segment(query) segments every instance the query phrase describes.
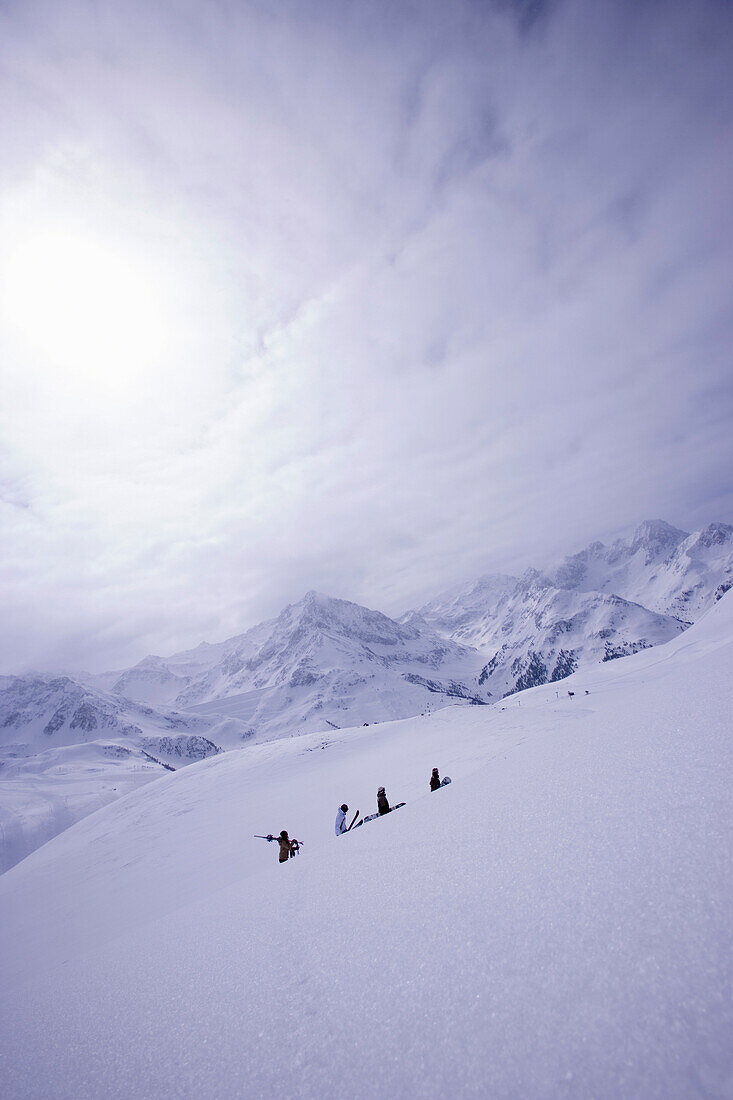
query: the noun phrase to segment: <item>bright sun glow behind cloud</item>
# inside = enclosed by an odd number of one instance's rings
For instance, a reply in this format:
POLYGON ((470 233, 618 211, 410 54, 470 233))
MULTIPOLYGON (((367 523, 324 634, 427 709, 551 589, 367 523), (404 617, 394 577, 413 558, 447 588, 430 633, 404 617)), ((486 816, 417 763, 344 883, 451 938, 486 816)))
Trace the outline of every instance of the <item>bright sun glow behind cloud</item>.
POLYGON ((66 229, 46 228, 32 232, 17 241, 2 263, 2 297, 4 318, 36 353, 36 361, 80 381, 112 387, 128 383, 152 366, 166 348, 166 321, 152 273, 143 258, 137 258, 117 244, 66 229))
POLYGON ((659 516, 689 530, 730 516, 731 439, 730 184, 732 6, 709 0, 534 3, 312 3, 286 0, 53 4, 14 0, 0 6, 0 36, 9 62, 0 71, 0 304, 0 603, 3 607, 0 668, 115 667, 240 632, 315 588, 393 613, 418 605, 443 588, 488 571, 517 572, 659 516))

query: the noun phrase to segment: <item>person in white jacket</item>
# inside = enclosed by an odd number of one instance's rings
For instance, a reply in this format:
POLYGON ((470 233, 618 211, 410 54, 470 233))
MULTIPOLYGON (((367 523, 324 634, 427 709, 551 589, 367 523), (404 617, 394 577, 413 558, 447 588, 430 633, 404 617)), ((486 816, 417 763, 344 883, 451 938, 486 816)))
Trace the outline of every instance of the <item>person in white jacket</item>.
POLYGON ((348 806, 344 803, 339 809, 336 816, 335 827, 335 831, 336 837, 349 830, 346 823, 346 814, 348 811, 348 806))

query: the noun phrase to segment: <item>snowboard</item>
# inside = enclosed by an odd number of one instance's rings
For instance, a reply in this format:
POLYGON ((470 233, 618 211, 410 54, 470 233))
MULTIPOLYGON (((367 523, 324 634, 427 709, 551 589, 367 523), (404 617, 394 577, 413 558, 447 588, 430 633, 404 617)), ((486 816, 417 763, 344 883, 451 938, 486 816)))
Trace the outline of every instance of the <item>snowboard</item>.
POLYGON ((447 776, 445 776, 441 781, 440 786, 443 787, 449 785, 451 782, 451 778, 447 776))
MULTIPOLYGON (((387 816, 386 814, 380 815, 378 812, 365 816, 361 821, 359 821, 355 827, 359 827, 365 823, 372 821, 376 819, 381 816, 387 816)), ((403 802, 391 807, 390 812, 399 808, 407 804, 403 802)))

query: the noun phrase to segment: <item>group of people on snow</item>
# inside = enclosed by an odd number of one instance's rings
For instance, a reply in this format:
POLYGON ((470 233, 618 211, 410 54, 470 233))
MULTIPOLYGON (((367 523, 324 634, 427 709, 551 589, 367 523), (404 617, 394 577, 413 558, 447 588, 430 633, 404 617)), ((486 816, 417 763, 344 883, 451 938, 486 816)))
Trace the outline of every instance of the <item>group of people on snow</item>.
MULTIPOLYGON (((348 805, 344 803, 338 808, 335 824, 335 833, 338 837, 357 825, 358 810, 351 823, 347 823, 348 805)), ((377 791, 377 816, 381 816, 386 814, 396 807, 390 806, 385 789, 382 785, 377 791)), ((430 790, 435 791, 442 785, 437 767, 432 769, 430 780, 430 790)))
MULTIPOLYGON (((290 839, 287 830, 282 830, 278 837, 271 834, 259 838, 269 841, 279 841, 279 862, 284 863, 297 854, 302 844, 296 838, 290 839)), ((338 837, 347 832, 356 825, 360 812, 356 812, 352 821, 348 824, 347 817, 349 806, 345 803, 338 808, 335 824, 335 832, 338 837)), ((396 806, 390 806, 384 786, 380 786, 377 791, 377 814, 371 815, 357 823, 360 824, 373 818, 390 813, 393 809, 401 807, 405 803, 400 803, 396 806)), ((437 766, 432 771, 429 782, 431 793, 451 781, 447 778, 441 781, 437 766)))

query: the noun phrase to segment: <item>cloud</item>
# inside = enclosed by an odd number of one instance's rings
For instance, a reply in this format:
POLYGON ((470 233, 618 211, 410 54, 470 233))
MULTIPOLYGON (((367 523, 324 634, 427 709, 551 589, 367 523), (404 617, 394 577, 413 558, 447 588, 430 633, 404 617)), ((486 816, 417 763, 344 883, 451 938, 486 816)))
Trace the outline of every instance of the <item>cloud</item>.
POLYGON ((350 5, 299 3, 58 4, 5 4, 0 19, 6 59, 0 230, 15 240, 36 225, 60 224, 137 259, 170 338, 151 369, 110 380, 54 371, 9 325, 0 338, 9 396, 1 415, 4 473, 25 503, 3 527, 9 619, 2 665, 111 665, 239 631, 313 587, 396 611, 473 572, 536 564, 653 513, 687 526, 731 515, 730 265, 731 59, 733 15, 717 2, 508 4, 350 5))

